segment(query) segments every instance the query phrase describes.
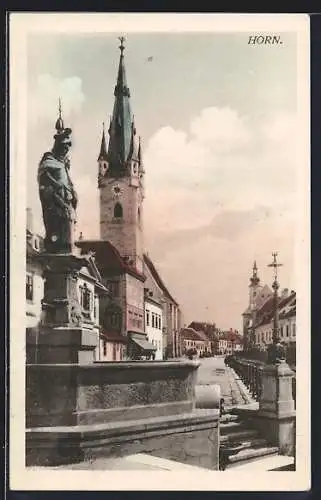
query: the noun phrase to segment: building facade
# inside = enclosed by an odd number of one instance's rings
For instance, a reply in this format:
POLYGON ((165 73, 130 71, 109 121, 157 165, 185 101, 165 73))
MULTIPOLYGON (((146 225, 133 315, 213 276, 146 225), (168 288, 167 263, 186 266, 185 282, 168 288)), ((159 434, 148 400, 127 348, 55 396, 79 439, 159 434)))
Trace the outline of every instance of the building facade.
POLYGON ((145 297, 145 330, 147 335, 148 341, 152 343, 156 350, 153 354, 153 359, 158 360, 163 360, 163 311, 162 304, 153 298, 153 297, 148 290, 145 297))
POLYGON ((220 332, 218 339, 217 348, 217 354, 222 355, 232 355, 238 352, 243 351, 244 347, 244 341, 243 336, 239 334, 237 330, 230 329, 229 331, 220 332))
POLYGON ((162 305, 162 315, 163 319, 162 323, 163 343, 163 358, 175 358, 180 357, 182 353, 180 337, 179 333, 181 328, 181 310, 178 303, 169 291, 156 268, 150 257, 145 252, 144 257, 144 273, 146 277, 146 282, 145 286, 151 291, 153 295, 162 305))
MULTIPOLYGON (((253 274, 250 280, 249 305, 243 314, 244 347, 247 349, 254 347, 265 350, 268 344, 272 344, 273 338, 274 304, 274 299, 272 290, 266 285, 262 286, 258 277, 256 263, 254 263, 253 270, 253 274)), ((281 291, 278 301, 279 327, 279 337, 282 343, 287 344, 294 344, 296 340, 296 294, 294 290, 290 291, 286 288, 281 291)))
POLYGON ((182 340, 183 348, 183 353, 181 354, 188 355, 193 355, 202 356, 210 352, 211 346, 210 342, 207 337, 203 333, 196 330, 190 327, 186 328, 183 328, 180 333, 180 336, 182 340))
MULTIPOLYGON (((279 299, 279 337, 282 343, 287 344, 296 342, 296 294, 293 290, 289 293, 288 289, 284 289, 279 299)), ((255 344, 260 347, 263 348, 272 342, 273 338, 274 302, 272 296, 262 308, 258 310, 256 321, 254 325, 255 337, 255 344)))
POLYGON ((210 351, 213 356, 217 353, 218 343, 218 332, 215 323, 202 322, 198 321, 192 321, 189 325, 188 327, 193 329, 199 332, 202 332, 210 342, 210 351))

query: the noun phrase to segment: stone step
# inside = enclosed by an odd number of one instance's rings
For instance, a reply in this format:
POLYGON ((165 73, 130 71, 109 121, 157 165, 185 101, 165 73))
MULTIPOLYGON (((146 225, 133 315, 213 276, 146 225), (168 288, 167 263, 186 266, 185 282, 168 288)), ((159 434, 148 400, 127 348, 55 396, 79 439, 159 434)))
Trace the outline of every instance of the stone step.
POLYGON ((254 439, 259 437, 259 434, 257 430, 253 429, 247 429, 241 428, 241 430, 233 432, 226 433, 222 435, 221 433, 220 438, 220 443, 228 443, 235 442, 233 443, 241 442, 247 440, 254 439))
POLYGON ((260 447, 266 447, 267 445, 266 439, 261 437, 256 437, 258 438, 254 438, 246 440, 241 440, 238 442, 229 442, 227 441, 225 445, 224 443, 224 448, 228 455, 230 450, 231 450, 231 452, 237 447, 239 451, 246 449, 260 447))
POLYGON ((228 433, 233 432, 239 430, 244 430, 248 429, 243 422, 242 422, 238 420, 234 421, 220 422, 220 433, 224 435, 228 433))
POLYGON ((252 461, 246 463, 242 462, 238 464, 234 464, 233 467, 228 467, 238 472, 249 472, 251 473, 257 471, 295 471, 294 458, 295 457, 291 457, 279 455, 271 455, 269 456, 265 456, 261 458, 257 458, 256 460, 252 461))
POLYGON ((226 468, 230 468, 234 465, 241 463, 239 462, 246 463, 250 463, 259 459, 260 458, 273 455, 278 455, 278 447, 264 446, 266 447, 254 448, 246 448, 241 450, 237 453, 228 457, 228 462, 226 468))

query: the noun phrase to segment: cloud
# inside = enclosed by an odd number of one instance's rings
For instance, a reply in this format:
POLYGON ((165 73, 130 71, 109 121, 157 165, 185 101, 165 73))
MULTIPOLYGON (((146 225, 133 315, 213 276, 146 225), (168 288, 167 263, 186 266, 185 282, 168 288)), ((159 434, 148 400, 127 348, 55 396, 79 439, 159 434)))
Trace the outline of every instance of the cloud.
POLYGON ((58 99, 61 98, 64 118, 70 117, 70 115, 79 113, 85 100, 85 96, 82 89, 82 81, 78 76, 74 76, 61 79, 55 77, 49 74, 41 74, 37 76, 36 81, 29 94, 30 104, 29 118, 31 122, 31 126, 39 125, 39 120, 48 119, 52 121, 53 117, 57 116, 58 106, 58 99))
MULTIPOLYGON (((207 224, 223 210, 233 212, 241 211, 246 218, 251 213, 258 213, 258 207, 267 207, 268 210, 291 211, 295 204, 296 182, 296 159, 295 150, 291 145, 295 140, 295 117, 281 113, 266 117, 261 123, 253 122, 247 117, 240 116, 236 111, 229 108, 215 108, 211 107, 203 110, 187 124, 186 130, 176 130, 169 126, 161 128, 151 138, 147 146, 145 154, 147 197, 145 202, 147 223, 151 226, 155 216, 159 223, 158 230, 170 227, 174 231, 207 224)), ((226 212, 223 226, 229 226, 232 220, 226 212)), ((215 224, 221 224, 219 217, 215 224)))
POLYGON ((251 142, 251 132, 248 126, 246 117, 241 117, 236 111, 226 107, 223 108, 211 107, 202 110, 199 116, 195 117, 190 124, 190 130, 196 141, 200 144, 206 145, 212 152, 223 153, 228 153, 245 147, 251 142))
MULTIPOLYGON (((151 255, 157 262, 165 280, 177 293, 178 300, 183 304, 187 320, 195 319, 195 315, 202 319, 215 320, 223 326, 228 327, 227 317, 241 319, 241 314, 247 303, 246 286, 252 262, 256 257, 265 267, 272 251, 276 249, 287 264, 284 279, 293 288, 292 246, 295 235, 295 219, 297 184, 297 162, 296 158, 297 122, 295 115, 278 112, 264 116, 255 121, 229 108, 211 108, 203 110, 181 130, 166 126, 157 131, 146 146, 145 158, 147 189, 145 205, 146 236, 151 255), (229 312, 221 305, 228 304, 229 312), (197 293, 190 293, 197 286, 197 293)), ((270 279, 266 273, 263 278, 270 279)))

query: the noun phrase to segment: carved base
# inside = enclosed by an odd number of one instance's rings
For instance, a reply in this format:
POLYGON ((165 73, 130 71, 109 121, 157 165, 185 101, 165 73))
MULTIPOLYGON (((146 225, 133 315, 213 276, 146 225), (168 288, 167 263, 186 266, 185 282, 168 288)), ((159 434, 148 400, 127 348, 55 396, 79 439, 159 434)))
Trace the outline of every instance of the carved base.
POLYGON ((87 258, 81 258, 72 254, 53 254, 43 253, 38 257, 42 262, 44 269, 43 275, 44 279, 44 296, 42 302, 43 317, 41 322, 43 326, 56 327, 80 327, 82 324, 82 317, 81 308, 78 297, 77 284, 78 274, 81 268, 87 265, 87 258))

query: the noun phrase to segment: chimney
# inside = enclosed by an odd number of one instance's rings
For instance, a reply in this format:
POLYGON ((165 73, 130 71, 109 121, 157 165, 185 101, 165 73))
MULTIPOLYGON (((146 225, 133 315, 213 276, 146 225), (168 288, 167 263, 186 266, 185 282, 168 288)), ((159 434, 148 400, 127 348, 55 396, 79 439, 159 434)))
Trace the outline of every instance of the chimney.
POLYGON ((27 211, 26 216, 26 227, 28 231, 32 234, 33 232, 33 217, 32 210, 31 208, 27 208, 26 211, 27 211))
POLYGON ((281 296, 282 299, 287 298, 289 296, 289 292, 288 288, 284 288, 282 291, 281 296))

